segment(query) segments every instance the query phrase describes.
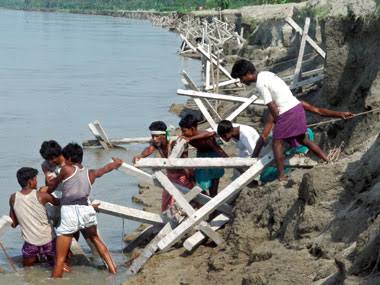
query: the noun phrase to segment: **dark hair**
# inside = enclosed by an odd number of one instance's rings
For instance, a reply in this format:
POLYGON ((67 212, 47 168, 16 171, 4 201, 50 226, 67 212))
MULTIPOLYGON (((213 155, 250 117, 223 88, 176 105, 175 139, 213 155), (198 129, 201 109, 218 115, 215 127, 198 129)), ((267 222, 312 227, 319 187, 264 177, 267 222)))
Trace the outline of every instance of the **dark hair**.
POLYGON ((29 180, 34 178, 38 174, 38 170, 33 168, 27 167, 23 167, 19 169, 16 174, 17 180, 20 186, 22 187, 26 187, 29 180))
POLYGON ((234 78, 240 78, 244 76, 249 73, 253 73, 252 74, 256 72, 256 69, 252 62, 249 61, 245 59, 239 59, 241 60, 237 60, 234 64, 231 72, 231 76, 234 78))
POLYGON ((227 120, 224 120, 220 121, 217 128, 217 132, 219 136, 223 136, 223 135, 232 131, 233 130, 233 126, 231 121, 227 120))
POLYGON ((69 143, 63 148, 62 153, 64 157, 66 160, 70 160, 73 163, 81 163, 83 159, 83 150, 81 146, 79 144, 75 143, 69 143))
POLYGON ((54 140, 50 140, 48 141, 44 141, 41 146, 40 151, 41 156, 46 160, 52 159, 57 157, 61 155, 62 153, 62 149, 60 145, 54 140))
POLYGON ((167 125, 162 121, 155 121, 150 124, 149 129, 151 131, 166 131, 167 129, 167 125))
POLYGON ((192 128, 192 127, 196 128, 198 124, 198 121, 196 117, 191 114, 189 114, 185 116, 180 120, 179 125, 182 128, 192 128))

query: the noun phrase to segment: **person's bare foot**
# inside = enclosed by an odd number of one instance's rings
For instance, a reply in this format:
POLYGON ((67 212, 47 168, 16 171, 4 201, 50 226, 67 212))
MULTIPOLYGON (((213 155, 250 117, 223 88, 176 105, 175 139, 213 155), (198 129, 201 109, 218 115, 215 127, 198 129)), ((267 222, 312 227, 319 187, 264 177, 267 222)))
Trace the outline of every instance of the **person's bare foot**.
POLYGON ((66 263, 64 263, 63 270, 63 271, 67 273, 71 272, 71 270, 70 266, 66 263))
POLYGON ((283 181, 287 181, 288 180, 288 176, 284 175, 282 175, 278 177, 278 181, 281 181, 279 182, 283 181))

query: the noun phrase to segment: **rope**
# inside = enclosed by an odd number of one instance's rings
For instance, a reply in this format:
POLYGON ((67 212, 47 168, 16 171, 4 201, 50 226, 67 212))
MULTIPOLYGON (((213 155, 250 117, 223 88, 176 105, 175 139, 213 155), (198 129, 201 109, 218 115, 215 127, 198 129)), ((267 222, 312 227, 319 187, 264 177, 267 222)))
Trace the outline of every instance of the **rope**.
POLYGON ((372 110, 359 113, 355 114, 351 117, 346 119, 342 118, 333 119, 317 123, 311 124, 308 125, 309 128, 316 127, 333 123, 343 120, 347 120, 352 119, 359 116, 366 115, 371 113, 375 113, 380 111, 380 108, 375 108, 377 109, 372 109, 372 110))
POLYGON ((5 255, 10 266, 16 273, 17 271, 16 267, 13 261, 7 253, 5 248, 1 242, 0 241, 0 246, 5 255))

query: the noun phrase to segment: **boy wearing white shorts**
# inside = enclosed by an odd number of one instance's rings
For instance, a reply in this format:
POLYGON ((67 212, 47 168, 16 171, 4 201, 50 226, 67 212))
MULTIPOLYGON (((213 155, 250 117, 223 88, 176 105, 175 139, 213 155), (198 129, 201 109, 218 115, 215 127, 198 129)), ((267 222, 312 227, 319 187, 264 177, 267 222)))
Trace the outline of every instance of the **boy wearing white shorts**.
POLYGON ((88 199, 92 185, 97 178, 119 167, 124 162, 120 159, 114 157, 112 162, 99 169, 88 169, 82 166, 83 150, 81 146, 75 143, 71 143, 63 148, 62 153, 65 159, 66 163, 62 168, 58 176, 49 187, 49 191, 53 191, 58 184, 62 182, 61 215, 61 220, 60 224, 56 230, 57 238, 56 246, 57 252, 54 268, 52 274, 53 278, 62 278, 64 262, 67 254, 74 234, 80 230, 84 231, 87 237, 95 246, 100 255, 106 264, 110 273, 116 273, 116 269, 109 252, 106 246, 98 235, 96 213, 94 209, 89 203, 88 199))

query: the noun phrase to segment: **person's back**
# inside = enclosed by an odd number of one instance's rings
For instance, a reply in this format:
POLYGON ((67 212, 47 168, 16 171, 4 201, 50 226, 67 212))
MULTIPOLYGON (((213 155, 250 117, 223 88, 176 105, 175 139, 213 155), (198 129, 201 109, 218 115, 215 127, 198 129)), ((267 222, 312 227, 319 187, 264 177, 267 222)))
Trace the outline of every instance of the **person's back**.
POLYGON ((116 267, 107 248, 98 235, 96 213, 93 207, 89 205, 88 198, 92 185, 96 179, 109 172, 117 168, 123 163, 121 159, 113 158, 113 162, 98 169, 88 169, 82 166, 83 154, 83 150, 81 146, 75 143, 70 143, 63 148, 62 153, 65 159, 65 166, 63 166, 58 177, 49 185, 49 191, 53 191, 58 184, 63 183, 62 192, 61 221, 59 226, 56 230, 57 238, 57 252, 52 277, 57 278, 62 277, 64 268, 64 262, 74 234, 80 230, 84 231, 86 236, 95 246, 100 255, 106 264, 109 272, 116 273, 116 267))
POLYGON ((234 124, 234 127, 237 126, 239 127, 239 140, 235 140, 236 142, 236 147, 238 151, 238 156, 241 157, 250 157, 252 154, 255 148, 257 142, 260 136, 256 130, 252 127, 245 125, 238 124, 234 124))
POLYGON ((49 193, 45 193, 47 189, 40 188, 40 191, 35 190, 37 187, 37 178, 38 170, 27 167, 22 167, 17 172, 17 179, 22 189, 11 195, 9 200, 10 210, 10 216, 12 220, 12 227, 14 228, 20 225, 22 236, 25 242, 22 248, 23 262, 23 266, 30 266, 37 262, 42 258, 45 258, 52 262, 55 255, 55 247, 53 226, 49 223, 47 211, 44 206, 48 203, 56 205, 60 202, 49 193))
POLYGON ((257 78, 256 87, 258 92, 264 100, 264 104, 266 105, 271 102, 274 101, 278 108, 279 114, 283 114, 297 105, 301 102, 294 96, 289 88, 285 82, 279 77, 275 74, 271 72, 267 71, 262 71, 258 73, 257 78))
POLYGON ((53 234, 53 227, 49 222, 47 212, 44 206, 40 202, 37 195, 37 190, 32 190, 30 193, 25 195, 20 192, 16 192, 15 195, 14 205, 13 208, 17 218, 18 222, 21 227, 21 231, 23 239, 30 244, 36 245, 38 246, 46 244, 52 241, 54 237, 53 234))
POLYGON ((61 205, 88 205, 88 197, 90 193, 91 189, 91 185, 88 174, 88 169, 84 167, 81 168, 75 165, 74 166, 74 172, 71 176, 66 179, 62 181, 62 192, 61 205))

